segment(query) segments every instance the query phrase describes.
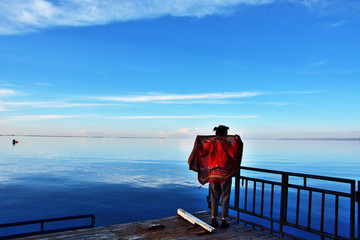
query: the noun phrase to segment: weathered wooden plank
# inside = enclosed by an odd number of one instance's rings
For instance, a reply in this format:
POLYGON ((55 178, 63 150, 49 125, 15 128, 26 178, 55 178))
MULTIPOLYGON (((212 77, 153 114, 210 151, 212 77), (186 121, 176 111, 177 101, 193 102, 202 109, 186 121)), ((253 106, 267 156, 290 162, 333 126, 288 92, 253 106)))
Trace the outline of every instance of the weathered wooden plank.
POLYGON ((197 224, 204 228, 206 230, 210 232, 215 232, 215 228, 209 225, 191 214, 180 208, 179 208, 177 212, 179 215, 194 225, 195 224, 197 224))
POLYGON ((57 239, 55 240, 70 239, 74 239, 79 240, 83 239, 92 240, 102 239, 107 240, 112 240, 117 239, 116 235, 110 231, 105 227, 98 227, 100 228, 86 229, 70 231, 66 231, 57 233, 40 235, 33 236, 22 238, 20 239, 33 240, 50 240, 57 239))
MULTIPOLYGON (((276 240, 285 239, 278 236, 243 225, 237 223, 229 220, 230 227, 226 229, 217 228, 216 232, 210 233, 198 225, 193 225, 183 218, 177 215, 175 216, 159 219, 115 225, 90 229, 71 231, 51 234, 41 235, 31 237, 23 238, 23 240, 33 240, 37 239, 42 240, 62 240, 66 239, 77 240, 98 240, 102 239, 107 240, 114 240, 125 239, 129 240, 142 239, 170 239, 211 240, 231 240, 235 239, 246 240, 250 239, 267 240, 276 240)), ((208 211, 191 214, 202 221, 209 221, 211 217, 208 211)))

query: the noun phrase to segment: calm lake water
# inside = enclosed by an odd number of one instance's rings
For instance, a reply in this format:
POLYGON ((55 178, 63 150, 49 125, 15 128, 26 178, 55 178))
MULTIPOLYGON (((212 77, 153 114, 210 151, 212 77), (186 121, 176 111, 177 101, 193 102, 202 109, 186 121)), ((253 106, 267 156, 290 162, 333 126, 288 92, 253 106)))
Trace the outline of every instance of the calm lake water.
MULTIPOLYGON (((100 226, 130 222, 176 215, 177 208, 183 208, 189 212, 193 212, 207 209, 206 196, 208 192, 207 185, 199 190, 196 173, 188 170, 187 160, 195 139, 172 139, 121 138, 82 138, 60 137, 15 137, 20 142, 13 147, 11 137, 1 136, 0 141, 0 223, 94 213, 96 217, 96 226, 100 226)), ((294 140, 243 140, 244 144, 243 166, 304 173, 360 180, 360 141, 316 141, 294 140)))

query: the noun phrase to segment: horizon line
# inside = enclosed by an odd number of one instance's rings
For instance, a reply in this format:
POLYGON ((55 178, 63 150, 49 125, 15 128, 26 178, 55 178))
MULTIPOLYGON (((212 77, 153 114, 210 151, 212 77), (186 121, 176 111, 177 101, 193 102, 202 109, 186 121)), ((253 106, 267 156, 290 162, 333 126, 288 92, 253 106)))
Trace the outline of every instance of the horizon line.
MULTIPOLYGON (((158 139, 162 139, 175 138, 175 137, 171 137, 151 136, 107 136, 103 135, 95 136, 71 135, 54 135, 48 134, 50 135, 44 134, 0 134, 0 137, 9 137, 13 136, 13 137, 17 136, 30 137, 62 137, 67 138, 65 137, 72 138, 141 138, 158 139)), ((360 141, 360 137, 345 137, 341 138, 337 137, 316 137, 312 138, 310 137, 288 138, 283 137, 283 138, 260 137, 259 137, 242 137, 242 139, 255 140, 307 140, 328 141, 360 141)), ((176 137, 177 138, 182 138, 180 137, 176 137)), ((193 135, 196 136, 198 135, 193 135)))

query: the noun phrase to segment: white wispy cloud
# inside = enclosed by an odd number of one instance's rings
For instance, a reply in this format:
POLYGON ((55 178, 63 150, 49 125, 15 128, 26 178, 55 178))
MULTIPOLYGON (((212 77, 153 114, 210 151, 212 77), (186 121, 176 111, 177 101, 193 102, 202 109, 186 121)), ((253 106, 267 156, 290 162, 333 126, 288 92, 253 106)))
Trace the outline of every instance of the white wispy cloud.
POLYGON ((89 97, 88 98, 95 100, 115 102, 137 103, 146 102, 158 103, 175 104, 192 104, 196 103, 201 104, 250 104, 273 105, 286 105, 286 102, 267 102, 263 103, 249 102, 237 102, 223 101, 230 99, 238 99, 249 98, 257 96, 266 95, 289 94, 313 94, 322 92, 320 91, 314 91, 310 90, 308 91, 290 91, 268 92, 253 91, 241 92, 210 93, 188 94, 149 94, 143 95, 121 96, 111 96, 89 97))
POLYGON ((53 101, 20 101, 18 102, 0 102, 0 107, 12 109, 17 108, 64 108, 85 107, 98 107, 111 106, 115 106, 113 105, 119 106, 118 104, 100 103, 83 103, 73 102, 53 101))
POLYGON ((315 90, 309 90, 307 91, 287 91, 273 92, 269 92, 269 94, 313 94, 320 93, 323 91, 315 90))
POLYGON ((0 1, 0 34, 16 34, 37 31, 35 30, 57 26, 84 26, 104 24, 116 21, 125 21, 155 18, 167 15, 182 17, 187 16, 200 18, 208 15, 221 14, 226 14, 233 11, 232 7, 240 4, 249 5, 261 5, 273 2, 273 0, 170 0, 104 0, 100 1, 94 0, 64 0, 60 1, 38 0, 18 0, 14 1, 0 1))
POLYGON ((20 92, 10 89, 0 89, 0 97, 5 96, 10 96, 19 95, 20 93, 20 92))
MULTIPOLYGON (((248 101, 228 100, 211 99, 205 100, 187 100, 181 101, 181 104, 201 104, 220 105, 265 105, 282 106, 289 105, 289 103, 285 102, 262 102, 248 101)), ((178 101, 163 101, 160 103, 169 104, 180 104, 180 102, 178 101)))
POLYGON ((193 129, 195 128, 181 128, 183 129, 176 130, 175 133, 180 134, 194 134, 199 132, 199 129, 197 128, 193 129))
POLYGON ((37 82, 35 83, 34 84, 34 85, 41 86, 53 86, 51 84, 44 82, 37 82))
POLYGON ((345 1, 341 0, 304 0, 300 1, 296 0, 288 0, 291 2, 305 6, 308 10, 320 16, 338 15, 340 14, 347 17, 352 16, 358 16, 360 12, 360 1, 356 0, 349 0, 345 1))
POLYGON ((154 116, 148 115, 150 116, 119 116, 107 117, 105 118, 118 119, 128 120, 137 119, 208 119, 212 118, 231 119, 238 119, 253 118, 257 118, 260 116, 254 115, 184 115, 169 115, 165 116, 161 115, 152 115, 154 116))
POLYGON ((322 66, 328 64, 328 62, 326 61, 316 61, 318 62, 313 62, 308 64, 309 67, 315 67, 322 66))
POLYGON ((88 115, 25 115, 21 116, 13 116, 5 118, 0 119, 0 123, 9 123, 25 121, 37 121, 46 120, 65 119, 83 118, 87 118, 90 116, 88 115))
MULTIPOLYGON (((163 130, 158 132, 158 135, 162 137, 176 137, 174 138, 181 137, 192 137, 200 134, 201 132, 202 131, 198 128, 184 128, 182 129, 170 131, 165 131, 163 130)), ((182 148, 186 148, 186 146, 181 146, 182 148)))
POLYGON ((260 103, 253 103, 256 104, 261 105, 265 105, 280 106, 284 106, 289 104, 285 102, 262 102, 260 103))
POLYGON ((16 117, 19 119, 26 120, 43 120, 56 119, 73 118, 81 118, 85 116, 77 115, 30 115, 28 116, 20 116, 16 117))
POLYGON ((223 93, 212 93, 190 94, 151 94, 145 95, 123 96, 114 96, 92 97, 89 98, 106 101, 125 102, 161 102, 172 101, 193 100, 197 100, 206 99, 204 100, 213 99, 220 99, 243 98, 251 97, 261 95, 265 93, 257 92, 227 92, 223 93))
MULTIPOLYGON (((148 94, 142 95, 120 96, 87 97, 74 97, 74 99, 81 98, 81 101, 70 101, 67 99, 52 101, 26 101, 25 97, 22 101, 0 101, 0 111, 14 111, 23 109, 38 108, 46 108, 50 109, 65 108, 80 108, 103 107, 129 107, 129 104, 151 103, 158 104, 229 104, 265 105, 282 106, 290 104, 283 101, 279 102, 267 101, 243 101, 239 99, 250 98, 260 96, 284 94, 294 95, 303 94, 311 94, 320 93, 320 91, 292 91, 266 92, 255 91, 251 92, 236 92, 214 93, 184 94, 148 94), (84 101, 84 99, 92 99, 88 102, 84 101)), ((23 96, 27 95, 10 89, 0 89, 0 97, 23 96)), ((162 116, 164 119, 166 116, 162 116)))
POLYGON ((13 87, 14 85, 6 81, 2 80, 0 80, 0 86, 5 87, 13 87))
MULTIPOLYGON (((243 5, 260 6, 278 2, 274 0, 167 0, 69 0, 56 1, 44 0, 14 0, 12 1, 0 1, 0 34, 19 34, 32 32, 42 29, 59 26, 85 26, 106 24, 117 21, 124 21, 148 19, 156 18, 168 15, 179 17, 192 17, 199 18, 211 15, 224 15, 234 12, 237 6, 243 5)), ((328 15, 340 12, 345 13, 358 14, 360 10, 360 4, 358 0, 349 0, 345 1, 341 0, 304 0, 300 1, 296 0, 282 0, 295 4, 299 4, 320 15, 328 15)))
MULTIPOLYGON (((61 119, 77 119, 81 118, 86 119, 94 118, 99 119, 106 119, 129 120, 134 120, 138 119, 142 120, 161 119, 209 119, 213 118, 230 119, 237 119, 256 118, 260 117, 256 115, 193 115, 195 116, 190 115, 186 116, 177 115, 160 116, 162 115, 156 116, 116 116, 103 116, 91 114, 77 115, 69 115, 63 114, 65 115, 31 115, 13 116, 7 117, 0 119, 0 123, 11 123, 15 122, 34 121, 56 120, 61 119)), ((1 112, 1 107, 0 110, 1 112)))
POLYGON ((343 25, 347 23, 347 21, 343 20, 341 21, 339 21, 334 23, 330 25, 330 27, 335 28, 343 25))

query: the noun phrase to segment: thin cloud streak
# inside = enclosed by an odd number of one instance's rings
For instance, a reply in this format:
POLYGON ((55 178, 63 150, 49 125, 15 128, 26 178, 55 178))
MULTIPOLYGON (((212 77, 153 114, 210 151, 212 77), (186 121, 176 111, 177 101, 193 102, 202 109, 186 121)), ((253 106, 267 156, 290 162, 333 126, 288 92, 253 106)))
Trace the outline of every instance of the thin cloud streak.
POLYGON ((349 0, 345 1, 341 0, 302 0, 304 1, 288 0, 291 2, 299 4, 305 6, 309 11, 314 13, 322 17, 324 16, 337 15, 341 14, 342 15, 347 17, 352 16, 358 17, 360 10, 360 2, 357 0, 349 0))
MULTIPOLYGON (((129 103, 137 104, 141 103, 170 104, 213 104, 226 105, 230 104, 265 105, 282 106, 289 105, 289 103, 282 101, 283 102, 259 101, 260 102, 252 101, 241 101, 237 99, 250 98, 260 96, 283 94, 312 94, 321 93, 321 91, 292 91, 270 92, 249 91, 247 92, 236 92, 214 93, 188 94, 150 94, 144 95, 122 96, 85 97, 76 97, 73 99, 81 98, 81 101, 77 102, 73 102, 64 100, 52 101, 19 101, 15 102, 9 101, 0 101, 0 111, 13 111, 26 108, 46 108, 50 109, 65 108, 76 108, 99 107, 128 107, 129 103), (89 102, 83 102, 84 98, 93 100, 89 102)), ((0 89, 0 96, 4 97, 23 96, 27 96, 17 91, 7 89, 0 89)))
POLYGON ((20 119, 35 120, 43 120, 56 119, 73 118, 81 118, 85 116, 77 115, 37 115, 31 116, 31 115, 29 116, 20 116, 16 118, 20 119))
POLYGON ((265 105, 280 106, 290 105, 288 103, 284 102, 263 102, 261 103, 254 103, 252 104, 265 105))
POLYGON ((35 83, 34 84, 34 85, 41 86, 49 86, 47 87, 53 86, 51 84, 44 82, 37 82, 35 83))
POLYGON ((3 96, 9 96, 20 95, 20 93, 14 90, 10 89, 0 89, 0 97, 3 96))
POLYGON ((187 116, 170 116, 172 115, 164 116, 109 116, 91 115, 87 114, 85 115, 31 115, 17 116, 13 116, 6 118, 0 119, 0 123, 8 123, 28 121, 56 120, 61 119, 77 119, 84 118, 88 119, 90 118, 105 119, 128 120, 136 120, 136 119, 140 120, 163 119, 209 119, 213 118, 230 119, 246 119, 257 118, 260 116, 254 115, 233 116, 229 115, 209 115, 187 116))
POLYGON ((260 117, 256 115, 242 115, 238 116, 224 115, 194 115, 192 116, 124 116, 108 117, 106 118, 115 119, 131 120, 134 119, 203 119, 218 118, 229 119, 233 118, 237 119, 256 118, 260 117))
POLYGON ((162 104, 202 104, 221 105, 265 105, 282 106, 289 105, 289 103, 285 102, 263 102, 243 101, 239 101, 223 100, 214 99, 210 100, 199 100, 181 101, 181 103, 178 101, 161 101, 162 104))
POLYGON ((122 96, 118 97, 114 96, 94 97, 90 97, 93 99, 106 101, 125 102, 151 102, 176 101, 182 100, 203 99, 218 99, 241 98, 251 97, 261 95, 264 93, 256 92, 247 92, 233 93, 230 92, 226 93, 215 93, 193 94, 184 94, 150 95, 146 95, 126 96, 122 96))
POLYGON ((335 28, 343 25, 347 23, 347 21, 343 20, 342 21, 336 22, 330 25, 331 28, 335 28))
MULTIPOLYGON (((230 102, 218 101, 213 101, 220 99, 231 99, 248 98, 263 95, 289 94, 313 94, 322 92, 320 91, 292 91, 270 92, 261 92, 256 91, 252 92, 236 92, 214 93, 190 94, 159 94, 157 95, 153 94, 145 95, 123 96, 111 96, 93 97, 89 97, 90 99, 106 101, 121 102, 148 102, 171 103, 181 103, 188 104, 197 103, 220 104, 227 104, 230 102)), ((261 102, 257 104, 262 104, 261 102)))
POLYGON ((48 120, 65 119, 84 118, 86 118, 90 116, 88 115, 25 115, 23 116, 13 116, 6 118, 1 119, 0 122, 1 123, 10 123, 22 121, 35 121, 48 120))
POLYGON ((14 85, 9 83, 6 81, 0 80, 0 86, 5 87, 13 87, 14 85))
POLYGON ((268 94, 314 94, 324 92, 322 91, 282 91, 280 92, 273 92, 268 94))
POLYGON ((0 102, 0 106, 20 108, 24 107, 37 108, 63 108, 84 107, 94 107, 113 106, 119 106, 119 104, 99 103, 74 103, 68 102, 70 103, 64 102, 55 102, 57 101, 51 102, 52 101, 48 102, 0 102))

